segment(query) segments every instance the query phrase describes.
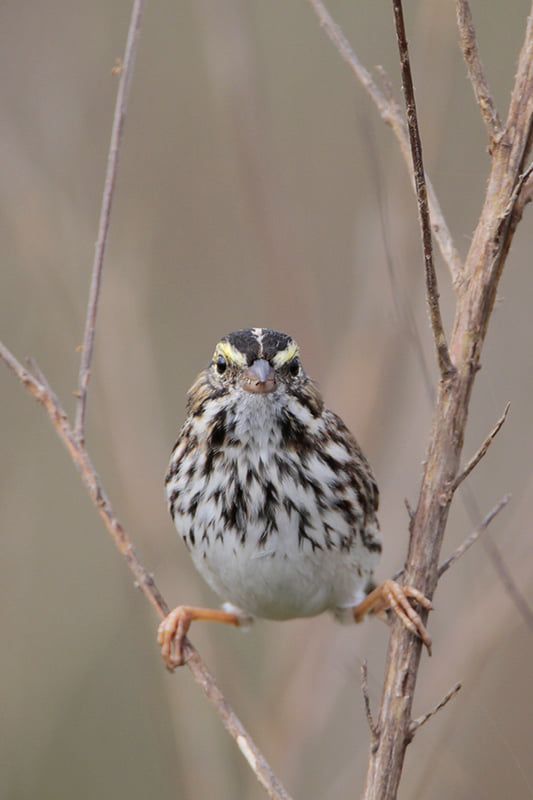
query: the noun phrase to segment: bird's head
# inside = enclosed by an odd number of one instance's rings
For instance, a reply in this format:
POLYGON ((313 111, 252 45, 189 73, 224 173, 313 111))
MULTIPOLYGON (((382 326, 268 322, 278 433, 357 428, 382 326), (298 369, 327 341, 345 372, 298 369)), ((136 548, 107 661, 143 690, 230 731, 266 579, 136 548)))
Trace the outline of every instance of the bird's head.
POLYGON ((195 413, 195 409, 201 411, 210 400, 257 398, 257 402, 274 403, 279 406, 284 404, 283 400, 292 397, 304 404, 316 415, 322 411, 322 399, 317 389, 304 370, 300 358, 299 348, 294 339, 283 333, 264 328, 252 328, 237 331, 222 338, 216 346, 210 365, 201 373, 189 392, 189 410, 195 413))

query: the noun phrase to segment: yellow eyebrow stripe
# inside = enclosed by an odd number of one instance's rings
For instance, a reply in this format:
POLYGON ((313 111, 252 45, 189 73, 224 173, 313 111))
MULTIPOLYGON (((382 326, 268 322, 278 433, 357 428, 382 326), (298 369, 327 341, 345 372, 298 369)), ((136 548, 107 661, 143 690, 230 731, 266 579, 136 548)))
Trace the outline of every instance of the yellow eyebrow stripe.
POLYGON ((247 367, 246 356, 234 347, 228 342, 220 342, 215 349, 214 360, 220 355, 221 355, 231 364, 241 367, 247 367))
POLYGON ((295 342, 291 342, 284 350, 280 351, 274 356, 273 361, 274 366, 278 368, 281 367, 291 361, 297 356, 299 355, 299 348, 295 342))

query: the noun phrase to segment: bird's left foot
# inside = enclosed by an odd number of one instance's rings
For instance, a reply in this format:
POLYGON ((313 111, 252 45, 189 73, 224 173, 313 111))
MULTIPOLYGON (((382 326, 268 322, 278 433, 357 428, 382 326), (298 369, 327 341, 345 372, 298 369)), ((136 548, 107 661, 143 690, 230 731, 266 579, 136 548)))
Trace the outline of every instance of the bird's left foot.
POLYGON ((420 617, 411 604, 410 600, 413 600, 428 611, 433 609, 432 602, 413 586, 403 586, 393 580, 389 579, 370 592, 366 598, 353 609, 354 620, 360 623, 369 611, 378 614, 390 610, 398 616, 406 628, 421 639, 431 656, 432 640, 420 617))

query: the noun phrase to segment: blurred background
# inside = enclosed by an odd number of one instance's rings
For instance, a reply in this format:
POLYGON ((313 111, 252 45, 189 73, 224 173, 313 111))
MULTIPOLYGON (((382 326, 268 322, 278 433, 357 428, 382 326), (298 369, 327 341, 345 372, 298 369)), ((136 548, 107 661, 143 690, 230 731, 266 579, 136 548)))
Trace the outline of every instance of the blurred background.
MULTIPOLYGON (((398 145, 326 37, 305 0, 266 3, 259 0, 164 0, 148 3, 130 100, 104 278, 88 412, 88 447, 119 516, 170 604, 217 604, 193 567, 167 516, 162 475, 184 414, 185 392, 223 334, 243 326, 269 326, 289 332, 300 342, 307 370, 319 381, 328 405, 341 414, 357 435, 379 478, 385 551, 377 577, 386 578, 402 565, 408 538, 404 497, 415 502, 430 427, 431 402, 409 323, 413 317, 433 386, 436 378, 426 309, 416 207, 398 145)), ((186 669, 167 675, 155 644, 156 618, 134 585, 46 417, 2 366, 0 619, 2 628, 0 768, 0 796, 11 800, 76 798, 207 798, 259 800, 265 795, 186 669)), ((4 0, 0 9, 0 117, 1 337, 20 359, 33 355, 71 411, 117 80, 110 72, 124 45, 131 4, 125 0, 23 2, 4 0)), ((424 713, 458 680, 465 685, 459 696, 426 726, 409 749, 400 796, 411 799, 533 797, 531 668, 533 633, 510 599, 481 543, 441 580, 430 622, 435 657, 423 658, 414 713, 424 713)), ((357 798, 364 783, 369 738, 360 691, 360 664, 368 658, 371 701, 378 706, 388 630, 377 619, 349 629, 324 618, 280 624, 260 622, 247 634, 206 625, 193 627, 193 642, 294 798, 357 798)), ((471 456, 511 400, 510 418, 469 483, 482 516, 508 491, 514 496, 488 532, 520 590, 533 605, 531 541, 532 487, 531 209, 517 232, 505 271, 472 403, 464 459, 471 456)), ((426 163, 462 255, 466 253, 481 204, 488 170, 485 134, 458 48, 453 3, 411 0, 406 9, 426 163)), ((504 116, 529 4, 477 0, 473 5, 482 54, 500 111, 504 116)), ((331 0, 330 9, 368 68, 381 63, 399 92, 396 44, 389 5, 331 0)), ((442 554, 448 555, 478 522, 455 498, 442 554)), ((449 276, 437 255, 444 316, 449 326, 454 311, 449 276)))

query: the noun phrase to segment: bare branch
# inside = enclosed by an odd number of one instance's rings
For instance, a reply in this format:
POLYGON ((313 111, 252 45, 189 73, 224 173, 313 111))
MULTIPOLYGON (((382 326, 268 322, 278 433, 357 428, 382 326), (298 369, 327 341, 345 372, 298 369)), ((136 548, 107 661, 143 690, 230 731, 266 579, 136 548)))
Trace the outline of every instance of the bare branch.
MULTIPOLYGON (((33 357, 26 358, 26 362, 29 367, 31 371, 37 378, 40 383, 46 388, 51 391, 51 387, 50 387, 44 374, 36 361, 33 357)), ((1 348, 1 342, 0 345, 1 348)))
MULTIPOLYGON (((502 215, 502 220, 506 220, 511 217, 522 194, 528 195, 532 188, 530 184, 530 180, 533 172, 533 161, 519 176, 514 190, 507 206, 502 215)), ((524 205, 528 203, 528 198, 526 197, 524 205)))
POLYGON ((145 0, 134 0, 131 15, 124 57, 120 64, 120 68, 114 68, 114 74, 120 74, 115 107, 107 165, 92 272, 78 382, 76 415, 74 430, 76 438, 83 443, 85 434, 85 420, 88 386, 91 373, 91 365, 95 336, 95 327, 101 286, 103 266, 109 228, 111 211, 118 166, 120 147, 122 139, 128 99, 128 92, 132 77, 145 0))
MULTIPOLYGON (((533 611, 529 605, 527 599, 509 570, 498 548, 489 536, 483 536, 482 542, 483 547, 504 589, 515 608, 530 632, 533 632, 533 611)), ((463 485, 461 493, 464 504, 473 519, 481 519, 481 513, 476 499, 468 483, 463 485)))
MULTIPOLYGON (((518 219, 516 190, 529 158, 533 136, 533 12, 527 22, 524 42, 520 54, 505 129, 501 139, 494 144, 484 203, 471 242, 464 269, 464 280, 458 296, 450 343, 450 352, 457 371, 453 381, 439 383, 432 427, 416 511, 412 526, 403 580, 431 599, 438 581, 439 558, 450 507, 449 489, 460 469, 460 461, 472 392, 501 276, 513 239, 518 219)), ((363 800, 396 800, 406 749, 411 739, 410 720, 421 655, 421 641, 412 636, 397 622, 393 621, 378 723, 380 734, 377 750, 370 752, 363 800)), ((427 612, 422 609, 421 616, 425 623, 427 612)))
POLYGON ((409 524, 410 526, 413 519, 414 519, 415 513, 410 504, 409 498, 405 497, 404 500, 404 504, 408 514, 409 520, 409 524))
POLYGON ((405 99, 407 118, 413 165, 425 264, 427 298, 440 371, 442 379, 448 379, 456 372, 451 361, 440 312, 438 286, 433 260, 431 228, 423 162, 422 149, 417 116, 415 98, 401 0, 393 0, 393 6, 401 65, 403 91, 405 99))
POLYGON ((451 489, 452 494, 456 491, 459 486, 470 474, 487 452, 490 446, 506 420, 510 407, 510 403, 507 403, 505 410, 493 429, 484 441, 482 445, 455 479, 451 489))
POLYGON ((417 730, 423 725, 432 717, 437 713, 459 692, 462 687, 461 683, 457 683, 432 710, 412 721, 409 728, 410 737, 412 738, 417 730))
POLYGON ((468 73, 480 111, 488 133, 490 146, 492 150, 492 143, 502 135, 502 126, 484 71, 477 45, 476 33, 468 0, 456 0, 456 12, 460 46, 467 66, 468 73))
MULTIPOLYGON (((45 409, 57 434, 67 449, 80 474, 82 480, 107 529, 134 576, 135 585, 139 587, 161 619, 168 614, 169 608, 150 573, 146 570, 136 553, 130 538, 117 518, 83 443, 75 436, 66 414, 57 397, 38 368, 36 377, 30 374, 7 348, 0 341, 0 357, 18 378, 26 389, 45 409)), ((276 800, 291 800, 289 796, 235 713, 229 705, 193 645, 187 639, 184 646, 186 664, 221 718, 223 725, 233 738, 259 781, 270 797, 276 800)))
MULTIPOLYGON (((394 273, 394 265, 387 247, 387 263, 392 292, 398 313, 404 316, 409 338, 420 367, 430 405, 434 405, 435 393, 429 378, 429 371, 421 339, 417 327, 414 323, 410 307, 403 309, 397 298, 401 294, 394 273)), ((497 547, 488 537, 483 537, 484 548, 506 592, 529 629, 533 632, 533 613, 528 603, 502 558, 497 547)), ((525 205, 528 201, 527 194, 533 191, 533 163, 520 177, 518 183, 518 194, 514 212, 520 220, 525 205)), ((481 514, 474 494, 470 486, 463 484, 460 496, 473 525, 476 526, 481 518, 481 514)), ((408 500, 404 499, 409 514, 410 524, 414 516, 408 500)), ((397 580, 404 574, 402 569, 393 576, 393 580, 397 580)), ((385 222, 383 218, 383 226, 385 242, 387 241, 385 222)), ((404 305, 408 301, 405 295, 402 299, 404 305)), ((383 206, 380 202, 380 211, 383 206)), ((408 528, 411 532, 411 523, 408 528)))
POLYGON ((486 529, 492 521, 508 503, 511 497, 510 495, 505 495, 500 501, 486 516, 481 523, 464 541, 440 566, 438 570, 438 579, 460 558, 468 551, 486 529))
POLYGON ((528 173, 528 177, 523 186, 520 194, 518 200, 519 207, 521 214, 526 204, 530 203, 533 199, 533 184, 532 165, 529 166, 528 173))
MULTIPOLYGON (((390 126, 398 141, 404 159, 408 167, 410 179, 414 178, 411 171, 411 156, 407 128, 399 105, 392 97, 386 83, 385 93, 379 88, 369 71, 364 67, 338 25, 334 21, 322 0, 308 0, 319 20, 321 26, 343 59, 371 98, 384 122, 390 126)), ((426 180, 432 227, 443 258, 448 267, 455 289, 461 285, 463 266, 430 179, 426 174, 426 180)), ((385 73, 381 70, 382 80, 385 73)))
MULTIPOLYGON (((26 370, 0 341, 0 357, 19 379, 30 394, 44 406, 56 431, 79 471, 82 480, 107 529, 134 576, 135 582, 161 618, 168 614, 169 609, 152 576, 142 565, 127 534, 116 516, 84 445, 87 395, 95 337, 95 330, 104 259, 128 97, 144 7, 144 0, 134 0, 125 50, 124 59, 117 62, 112 72, 120 77, 116 100, 93 266, 80 365, 74 429, 70 424, 62 405, 35 362, 31 361, 36 377, 26 370)), ((244 757, 269 796, 277 800, 291 800, 289 796, 242 724, 227 702, 193 645, 186 639, 184 643, 185 662, 219 715, 225 728, 235 740, 244 757)))
POLYGON ((365 659, 361 666, 361 685, 363 696, 366 716, 371 735, 371 748, 376 749, 379 738, 379 730, 373 719, 368 689, 368 673, 367 662, 365 659))
POLYGON ((525 206, 533 200, 533 164, 532 162, 520 177, 517 188, 517 194, 514 206, 514 213, 518 221, 521 219, 525 206))
MULTIPOLYGON (((401 113, 399 107, 394 98, 394 91, 392 83, 385 69, 382 65, 376 65, 375 69, 381 80, 383 94, 386 101, 390 104, 394 105, 398 111, 398 113, 401 113)), ((409 167, 411 162, 406 162, 409 167)), ((404 129, 406 133, 405 126, 404 129)))

